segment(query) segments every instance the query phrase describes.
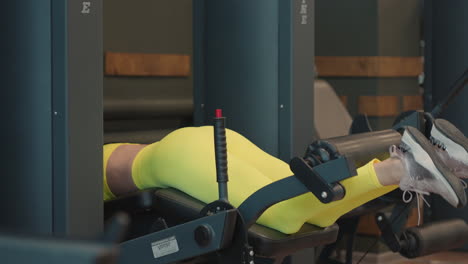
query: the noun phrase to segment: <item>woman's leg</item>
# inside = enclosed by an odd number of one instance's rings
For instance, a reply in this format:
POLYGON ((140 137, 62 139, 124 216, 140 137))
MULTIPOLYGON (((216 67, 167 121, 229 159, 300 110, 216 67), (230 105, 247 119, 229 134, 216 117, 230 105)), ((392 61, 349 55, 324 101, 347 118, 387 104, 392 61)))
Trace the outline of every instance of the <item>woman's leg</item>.
MULTIPOLYGON (((117 186, 127 176, 135 186, 124 185, 129 190, 133 188, 144 189, 154 187, 173 187, 207 203, 215 200, 218 196, 217 190, 212 127, 202 127, 200 128, 186 128, 175 131, 159 142, 145 147, 139 146, 138 154, 128 158, 126 154, 131 153, 135 145, 117 147, 110 156, 105 172, 107 172, 107 183, 117 182, 117 186), (109 168, 111 164, 126 167, 117 169, 109 168), (114 158, 122 160, 124 162, 114 162, 114 158)), ((429 191, 434 190, 438 193, 444 193, 436 188, 442 186, 440 181, 433 181, 433 174, 408 176, 408 170, 407 165, 417 165, 413 160, 416 153, 412 150, 407 150, 407 154, 399 154, 382 162, 373 161, 358 169, 358 175, 342 181, 347 193, 342 200, 328 204, 322 204, 311 192, 274 205, 265 212, 258 222, 285 233, 295 233, 305 221, 321 226, 327 226, 333 223, 337 218, 358 206, 397 188, 400 178, 415 186, 410 190, 421 191, 429 191), (435 188, 426 188, 431 179, 435 188), (406 166, 405 170, 401 169, 406 166)), ((275 174, 276 180, 292 175, 287 164, 260 151, 249 142, 243 139, 233 143, 231 137, 232 133, 227 131, 228 149, 229 194, 231 203, 235 206, 239 206, 247 197, 262 187, 274 181, 264 173, 268 171, 275 174), (253 161, 252 152, 257 157, 257 161, 253 161), (261 164, 257 163, 263 159, 261 164)), ((114 184, 108 184, 109 189, 113 191, 114 184)), ((444 173, 442 177, 455 176, 444 173)), ((405 133, 404 138, 413 135, 405 133)), ((422 163, 432 162, 430 158, 422 163)), ((430 152, 430 146, 424 148, 430 152)), ((418 155, 425 154, 419 150, 418 155)))
MULTIPOLYGON (((374 160, 369 163, 358 170, 358 176, 347 179, 341 182, 344 186, 346 190, 346 196, 342 200, 328 204, 322 204, 312 195, 315 203, 304 209, 310 213, 309 223, 321 226, 327 226, 333 224, 340 216, 369 201, 390 192, 398 187, 400 177, 405 173, 401 163, 398 159, 392 158, 381 162, 374 160)), ((266 153, 240 134, 231 130, 227 130, 228 146, 229 152, 236 155, 256 168, 274 181, 284 178, 293 174, 290 170, 288 164, 266 153)), ((305 200, 313 199, 306 196, 305 200)))
POLYGON ((341 200, 324 205, 322 210, 317 212, 317 216, 309 219, 308 223, 314 224, 320 226, 325 226, 330 225, 335 222, 338 218, 357 207, 398 188, 399 180, 393 173, 392 171, 399 171, 402 169, 402 165, 400 161, 393 158, 382 161, 374 160, 359 168, 357 176, 346 179, 340 182, 344 187, 346 191, 345 197, 341 200))
MULTIPOLYGON (((156 187, 172 187, 180 190, 204 202, 210 202, 218 198, 214 157, 213 134, 213 127, 203 127, 199 128, 186 128, 175 131, 156 144, 145 147, 138 154, 135 159, 132 170, 132 177, 137 187, 141 189, 156 187)), ((306 221, 321 226, 326 226, 331 224, 341 215, 369 200, 373 199, 396 188, 396 186, 384 187, 378 182, 372 164, 370 164, 359 170, 359 175, 342 182, 347 190, 347 194, 343 200, 328 204, 323 204, 312 194, 308 193, 273 206, 264 213, 258 222, 285 233, 295 233, 306 221), (364 194, 375 191, 369 195, 364 194), (359 200, 355 199, 363 195, 359 200)), ((229 197, 232 204, 237 206, 254 192, 273 181, 263 172, 270 171, 278 179, 292 175, 287 164, 265 153, 246 140, 231 141, 232 132, 227 133, 228 147, 229 197), (251 162, 257 156, 263 156, 266 162, 260 164, 251 162), (238 156, 239 151, 231 150, 240 148, 247 153, 255 154, 238 156)))
POLYGON ((241 158, 246 162, 250 164, 261 172, 266 176, 272 180, 275 181, 282 179, 293 174, 290 169, 288 164, 273 156, 268 154, 250 141, 242 135, 232 130, 227 129, 226 132, 227 139, 227 143, 229 154, 234 154, 241 158))

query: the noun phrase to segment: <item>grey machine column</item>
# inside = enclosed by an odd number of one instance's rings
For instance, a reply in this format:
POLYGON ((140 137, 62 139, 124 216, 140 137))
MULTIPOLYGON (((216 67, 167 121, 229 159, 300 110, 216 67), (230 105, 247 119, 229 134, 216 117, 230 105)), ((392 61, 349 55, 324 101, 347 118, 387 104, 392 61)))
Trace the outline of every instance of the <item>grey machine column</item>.
MULTIPOLYGON (((430 111, 435 105, 446 97, 450 90, 451 86, 468 68, 468 34, 468 16, 466 16, 466 10, 468 10, 468 1, 463 0, 443 1, 424 1, 425 5, 424 22, 425 26, 424 30, 425 48, 425 80, 424 84, 425 94, 425 110, 430 111)), ((468 87, 465 87, 443 112, 441 117, 447 119, 455 125, 466 135, 468 135, 468 120, 465 115, 468 111, 468 87)), ((468 221, 468 210, 466 207, 461 209, 455 209, 448 205, 443 199, 436 197, 432 204, 431 210, 433 220, 456 218, 461 218, 468 221)), ((468 250, 466 244, 463 249, 468 250)))
POLYGON ((102 56, 101 25, 102 1, 96 0, 81 1, 77 0, 22 0, 3 2, 4 14, 1 19, 1 62, 0 81, 2 88, 1 104, 2 134, 1 162, 2 174, 0 188, 0 229, 30 234, 48 234, 87 237, 96 235, 102 228, 102 56))
POLYGON ((215 108, 222 108, 228 119, 227 127, 241 133, 265 151, 286 161, 297 155, 303 155, 307 146, 314 139, 315 131, 313 121, 314 42, 314 0, 241 0, 237 1, 221 0, 194 0, 194 90, 195 112, 194 119, 196 125, 210 125, 215 108))

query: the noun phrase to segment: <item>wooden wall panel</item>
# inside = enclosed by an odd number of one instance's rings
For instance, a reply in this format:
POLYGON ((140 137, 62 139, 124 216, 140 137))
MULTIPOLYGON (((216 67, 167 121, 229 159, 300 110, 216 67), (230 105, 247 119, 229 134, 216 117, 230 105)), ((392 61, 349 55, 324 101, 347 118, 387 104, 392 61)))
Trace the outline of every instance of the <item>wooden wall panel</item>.
POLYGON ((412 96, 403 96, 402 103, 402 111, 418 110, 422 110, 423 108, 423 97, 420 95, 414 95, 412 96))
POLYGON ((347 107, 348 103, 348 97, 346 96, 339 96, 340 99, 344 106, 347 107))
POLYGON ((110 76, 150 76, 173 77, 188 77, 190 74, 190 55, 171 54, 137 53, 127 53, 105 52, 105 65, 104 74, 110 76))
POLYGON ((423 61, 421 57, 395 57, 373 56, 366 57, 350 56, 316 56, 315 61, 317 68, 318 76, 327 77, 415 77, 419 75, 423 72, 423 61))
POLYGON ((365 114, 369 116, 384 117, 388 117, 395 116, 399 114, 399 107, 398 96, 359 96, 358 101, 358 110, 359 114, 365 114))

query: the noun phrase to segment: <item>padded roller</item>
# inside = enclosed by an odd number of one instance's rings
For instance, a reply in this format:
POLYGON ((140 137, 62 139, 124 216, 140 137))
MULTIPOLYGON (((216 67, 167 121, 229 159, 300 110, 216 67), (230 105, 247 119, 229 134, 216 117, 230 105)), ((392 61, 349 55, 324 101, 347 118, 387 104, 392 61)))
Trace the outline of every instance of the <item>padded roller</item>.
POLYGON ((339 156, 344 155, 355 163, 356 167, 362 166, 374 158, 377 158, 382 160, 389 157, 388 150, 391 145, 396 145, 400 144, 401 136, 397 131, 389 129, 389 130, 376 131, 327 139, 319 140, 310 145, 305 156, 307 157, 311 155, 319 156, 322 160, 326 161, 327 158, 333 159, 339 156))
POLYGON ((406 235, 410 238, 404 248, 400 253, 405 257, 412 258, 428 255, 437 252, 458 248, 464 245, 468 239, 468 226, 463 219, 453 219, 434 223, 426 226, 410 228, 405 231, 406 235))

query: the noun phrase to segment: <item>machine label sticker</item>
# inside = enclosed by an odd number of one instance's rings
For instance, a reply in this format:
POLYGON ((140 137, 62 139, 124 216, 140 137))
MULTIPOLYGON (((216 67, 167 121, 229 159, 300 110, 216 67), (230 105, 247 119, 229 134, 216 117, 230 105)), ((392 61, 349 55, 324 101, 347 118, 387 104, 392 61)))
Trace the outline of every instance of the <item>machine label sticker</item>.
POLYGON ((81 13, 84 14, 89 14, 90 12, 91 2, 87 1, 83 2, 82 3, 82 8, 81 13))
POLYGON ((179 251, 177 240, 175 236, 171 236, 171 237, 151 243, 152 250, 153 252, 154 258, 161 258, 161 257, 175 253, 179 251))
POLYGON ((306 0, 302 0, 301 3, 300 8, 300 12, 299 12, 301 16, 301 24, 304 25, 308 24, 308 6, 306 0))

